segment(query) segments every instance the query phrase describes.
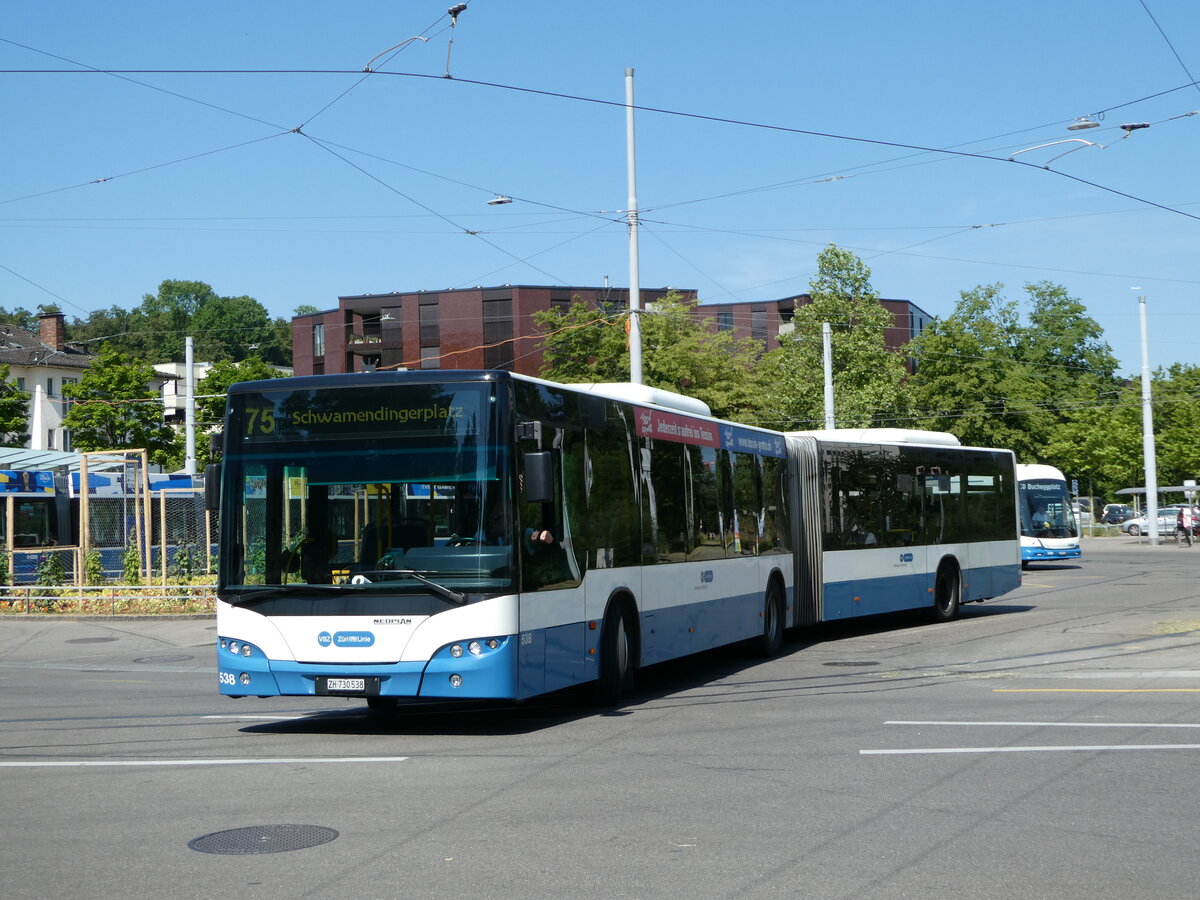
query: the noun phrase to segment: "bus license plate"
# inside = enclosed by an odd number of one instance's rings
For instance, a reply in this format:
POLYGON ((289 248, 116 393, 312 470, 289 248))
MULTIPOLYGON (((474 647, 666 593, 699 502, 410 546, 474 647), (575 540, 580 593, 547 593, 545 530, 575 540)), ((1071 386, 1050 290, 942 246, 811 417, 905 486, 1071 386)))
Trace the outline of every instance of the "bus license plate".
POLYGON ((337 678, 331 677, 326 680, 326 689, 330 691, 346 691, 361 692, 365 691, 366 687, 365 679, 361 678, 337 678))

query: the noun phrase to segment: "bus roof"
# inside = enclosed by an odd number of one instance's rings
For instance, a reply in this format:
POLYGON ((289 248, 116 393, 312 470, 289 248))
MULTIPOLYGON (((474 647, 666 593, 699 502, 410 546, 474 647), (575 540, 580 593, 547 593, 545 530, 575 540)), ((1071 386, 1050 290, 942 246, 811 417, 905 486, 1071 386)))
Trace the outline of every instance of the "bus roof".
POLYGON ((846 428, 789 432, 787 436, 808 436, 826 440, 862 443, 912 444, 955 446, 962 446, 957 437, 950 433, 909 429, 887 428, 863 428, 857 429, 846 428))
POLYGON ((712 415, 709 406, 699 399, 669 391, 640 384, 620 382, 616 383, 573 384, 566 387, 643 405, 654 406, 708 417, 712 415))

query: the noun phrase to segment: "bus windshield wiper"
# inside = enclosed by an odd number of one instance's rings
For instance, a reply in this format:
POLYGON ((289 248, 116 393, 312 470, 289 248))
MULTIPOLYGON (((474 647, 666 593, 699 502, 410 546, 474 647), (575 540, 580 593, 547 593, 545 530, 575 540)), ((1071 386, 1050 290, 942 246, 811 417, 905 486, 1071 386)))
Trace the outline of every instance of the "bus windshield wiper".
POLYGON ((337 592, 358 589, 356 585, 332 585, 296 583, 290 584, 264 587, 237 593, 229 602, 234 605, 278 595, 295 593, 297 588, 319 592, 337 592))
POLYGON ((464 605, 468 602, 466 595, 433 581, 421 572, 411 569, 395 570, 397 574, 412 577, 431 589, 437 595, 458 605, 464 605))
MULTIPOLYGON (((439 597, 459 605, 464 605, 468 602, 466 595, 445 586, 427 577, 424 572, 412 569, 383 569, 380 574, 391 576, 411 577, 428 587, 439 597)), ((355 583, 370 583, 364 574, 360 573, 353 578, 363 580, 355 583)))

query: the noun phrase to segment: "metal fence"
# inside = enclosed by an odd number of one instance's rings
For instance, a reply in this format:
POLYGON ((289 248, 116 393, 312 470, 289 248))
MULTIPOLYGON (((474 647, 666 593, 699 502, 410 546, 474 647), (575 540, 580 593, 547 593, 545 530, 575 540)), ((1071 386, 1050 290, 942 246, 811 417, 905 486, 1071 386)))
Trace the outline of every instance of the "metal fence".
MULTIPOLYGON (((18 585, 59 586, 131 585, 179 583, 214 574, 217 518, 214 512, 205 509, 203 477, 197 476, 181 479, 187 487, 161 485, 156 489, 154 480, 171 476, 149 476, 144 450, 80 454, 83 461, 75 497, 62 492, 52 502, 69 505, 70 535, 65 534, 66 524, 59 526, 57 541, 45 546, 0 546, 6 558, 8 581, 18 585), (101 458, 110 468, 89 473, 88 462, 101 458)), ((178 477, 168 484, 179 485, 178 477)))
POLYGON ((80 551, 84 582, 101 578, 129 583, 138 580, 165 584, 169 581, 213 573, 216 542, 216 515, 205 507, 202 479, 201 483, 193 488, 174 488, 148 492, 147 497, 125 496, 91 498, 88 504, 87 543, 81 542, 80 551))
POLYGON ((0 616, 44 614, 73 615, 112 615, 211 614, 215 612, 215 588, 210 585, 174 585, 170 586, 114 585, 91 587, 49 587, 38 585, 0 586, 0 616))

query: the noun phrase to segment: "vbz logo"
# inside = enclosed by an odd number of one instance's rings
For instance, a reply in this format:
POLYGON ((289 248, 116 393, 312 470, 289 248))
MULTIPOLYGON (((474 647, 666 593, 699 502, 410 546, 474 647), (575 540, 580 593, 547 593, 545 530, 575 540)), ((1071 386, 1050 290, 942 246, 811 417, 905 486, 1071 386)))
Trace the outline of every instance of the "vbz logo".
POLYGON ((713 570, 702 570, 700 574, 700 579, 701 583, 712 583, 714 580, 714 574, 713 570))
POLYGON ((901 563, 912 563, 914 560, 914 553, 900 553, 899 558, 901 563))

